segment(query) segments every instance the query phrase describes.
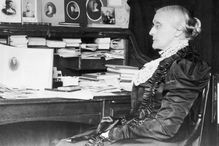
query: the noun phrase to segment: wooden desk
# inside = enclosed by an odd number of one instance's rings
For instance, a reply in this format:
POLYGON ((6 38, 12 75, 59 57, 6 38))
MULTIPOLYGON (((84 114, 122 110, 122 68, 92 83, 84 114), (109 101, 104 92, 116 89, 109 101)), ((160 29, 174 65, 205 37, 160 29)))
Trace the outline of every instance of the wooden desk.
POLYGON ((123 100, 127 105, 123 108, 127 108, 128 103, 129 99, 129 95, 118 95, 114 96, 97 96, 92 100, 88 100, 66 99, 61 98, 35 99, 22 99, 16 100, 0 99, 0 125, 12 123, 32 121, 56 121, 75 122, 89 124, 98 124, 102 116, 112 115, 112 110, 114 105, 118 104, 122 104, 123 100))
POLYGON ((0 146, 54 146, 57 141, 59 140, 76 134, 91 127, 96 126, 99 122, 102 116, 113 115, 118 116, 129 110, 130 102, 130 95, 120 95, 116 96, 97 96, 92 100, 87 100, 65 99, 60 98, 48 99, 22 99, 16 100, 0 99, 0 146))

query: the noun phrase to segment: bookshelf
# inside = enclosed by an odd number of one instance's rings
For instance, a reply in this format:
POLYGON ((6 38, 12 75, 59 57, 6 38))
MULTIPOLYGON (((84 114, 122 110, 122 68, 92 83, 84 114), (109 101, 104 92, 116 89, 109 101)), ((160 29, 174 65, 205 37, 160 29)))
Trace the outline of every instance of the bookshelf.
POLYGON ((130 65, 129 54, 129 49, 136 50, 136 46, 133 36, 129 29, 119 28, 96 28, 92 27, 92 28, 87 27, 81 28, 83 27, 58 26, 53 26, 48 23, 11 23, 2 23, 0 26, 0 39, 5 38, 9 42, 8 38, 12 35, 25 35, 28 37, 41 37, 52 40, 60 40, 63 38, 81 38, 82 42, 88 42, 93 39, 98 38, 104 38, 108 37, 112 39, 116 38, 125 39, 126 41, 124 53, 124 59, 118 59, 106 60, 103 56, 99 59, 81 59, 81 57, 65 58, 66 59, 60 58, 54 62, 56 66, 56 64, 63 65, 64 69, 66 67, 72 71, 74 71, 78 73, 83 72, 89 72, 101 70, 105 70, 105 64, 113 64, 130 65))

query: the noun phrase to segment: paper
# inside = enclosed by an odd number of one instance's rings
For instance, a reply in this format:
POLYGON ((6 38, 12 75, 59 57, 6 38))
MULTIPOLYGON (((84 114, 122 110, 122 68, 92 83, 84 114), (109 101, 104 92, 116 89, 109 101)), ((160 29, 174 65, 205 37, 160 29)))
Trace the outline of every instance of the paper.
POLYGON ((60 77, 60 78, 63 83, 63 86, 69 86, 74 85, 78 85, 79 79, 79 77, 73 76, 74 77, 70 76, 64 76, 60 77))
POLYGON ((53 58, 53 49, 27 48, 18 48, 4 45, 0 45, 0 83, 4 84, 8 87, 13 88, 31 88, 38 89, 51 88, 52 86, 52 80, 53 58))
POLYGON ((16 89, 4 88, 0 88, 0 95, 2 98, 9 99, 32 99, 49 98, 62 98, 75 99, 79 99, 86 100, 93 99, 93 93, 88 90, 82 90, 70 92, 56 91, 41 90, 25 89, 16 89))
POLYGON ((115 7, 120 7, 122 4, 122 0, 108 0, 108 6, 115 7))

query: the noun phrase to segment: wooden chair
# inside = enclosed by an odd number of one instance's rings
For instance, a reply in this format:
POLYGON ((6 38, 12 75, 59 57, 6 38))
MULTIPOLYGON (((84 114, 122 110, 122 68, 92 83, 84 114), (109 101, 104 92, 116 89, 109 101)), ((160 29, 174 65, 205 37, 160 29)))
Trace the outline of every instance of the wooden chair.
POLYGON ((148 138, 140 139, 132 139, 122 140, 115 143, 110 146, 200 146, 202 141, 203 128, 205 119, 206 110, 207 106, 208 96, 210 88, 210 81, 209 79, 207 86, 203 89, 201 98, 202 97, 201 101, 199 105, 198 114, 193 124, 192 129, 189 135, 187 136, 182 140, 177 141, 174 139, 175 140, 164 141, 160 141, 153 139, 148 138))
MULTIPOLYGON (((210 89, 210 80, 209 80, 207 85, 203 90, 201 97, 202 98, 200 102, 200 100, 197 100, 199 104, 198 109, 198 114, 195 119, 195 120, 192 125, 192 129, 190 133, 190 134, 181 140, 171 139, 173 140, 164 141, 160 141, 153 139, 148 138, 136 139, 129 139, 118 141, 112 144, 108 143, 106 143, 106 146, 151 146, 200 146, 201 144, 203 129, 206 111, 208 98, 208 94, 210 89)), ((73 143, 65 141, 67 140, 63 140, 56 146, 81 146, 85 144, 87 140, 82 140, 84 141, 73 143)), ((77 136, 81 137, 88 135, 95 132, 95 130, 91 130, 89 131, 85 131, 87 132, 77 135, 77 136)))

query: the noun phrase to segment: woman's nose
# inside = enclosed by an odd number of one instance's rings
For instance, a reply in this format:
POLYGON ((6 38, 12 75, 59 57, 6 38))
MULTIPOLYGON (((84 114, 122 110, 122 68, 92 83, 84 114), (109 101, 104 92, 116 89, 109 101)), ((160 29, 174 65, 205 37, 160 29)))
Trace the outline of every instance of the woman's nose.
POLYGON ((154 27, 152 27, 149 32, 149 36, 150 34, 152 36, 154 33, 154 27))

